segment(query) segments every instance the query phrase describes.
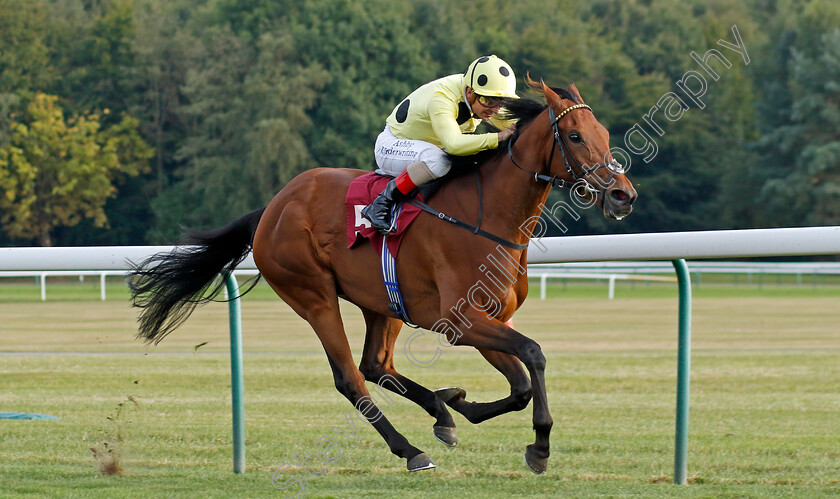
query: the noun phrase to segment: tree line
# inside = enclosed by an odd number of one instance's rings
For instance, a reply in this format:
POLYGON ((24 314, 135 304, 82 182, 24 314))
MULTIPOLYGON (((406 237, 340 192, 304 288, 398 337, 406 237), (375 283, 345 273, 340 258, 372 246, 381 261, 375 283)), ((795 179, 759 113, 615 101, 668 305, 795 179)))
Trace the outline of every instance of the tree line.
MULTIPOLYGON (((521 81, 526 73, 562 88, 574 81, 622 153, 640 195, 634 214, 620 223, 609 222, 590 209, 563 223, 563 233, 573 234, 840 224, 840 4, 833 0, 737 0, 726 2, 691 0, 496 1, 422 0, 0 0, 0 245, 158 244, 176 242, 181 227, 214 228, 265 203, 296 174, 317 166, 371 169, 373 143, 392 107, 418 85, 447 74, 462 72, 477 55, 495 53, 512 65, 521 81)), ((553 191, 550 201, 566 195, 553 191)))

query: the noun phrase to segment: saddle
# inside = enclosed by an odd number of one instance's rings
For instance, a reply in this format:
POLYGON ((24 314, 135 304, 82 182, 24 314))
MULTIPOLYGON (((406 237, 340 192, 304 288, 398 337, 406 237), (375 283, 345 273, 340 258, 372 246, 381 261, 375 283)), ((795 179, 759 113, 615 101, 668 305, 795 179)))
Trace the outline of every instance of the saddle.
POLYGON ((403 237, 410 225, 423 209, 411 203, 415 199, 424 202, 431 198, 443 183, 444 178, 440 178, 421 186, 394 207, 395 229, 386 239, 383 234, 372 228, 369 221, 361 215, 361 210, 373 201, 385 187, 392 177, 371 172, 355 179, 349 186, 345 200, 347 219, 347 248, 354 248, 367 238, 381 256, 384 237, 390 254, 396 257, 403 237))

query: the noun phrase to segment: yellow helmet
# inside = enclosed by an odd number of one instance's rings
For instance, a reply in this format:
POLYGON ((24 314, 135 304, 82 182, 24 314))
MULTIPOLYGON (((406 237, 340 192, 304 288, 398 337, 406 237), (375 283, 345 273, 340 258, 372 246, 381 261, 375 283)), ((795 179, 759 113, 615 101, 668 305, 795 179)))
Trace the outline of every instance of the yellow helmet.
POLYGON ((513 71, 507 63, 495 55, 480 57, 470 64, 464 76, 465 84, 471 87, 477 94, 490 97, 502 97, 517 98, 516 92, 516 79, 513 71))

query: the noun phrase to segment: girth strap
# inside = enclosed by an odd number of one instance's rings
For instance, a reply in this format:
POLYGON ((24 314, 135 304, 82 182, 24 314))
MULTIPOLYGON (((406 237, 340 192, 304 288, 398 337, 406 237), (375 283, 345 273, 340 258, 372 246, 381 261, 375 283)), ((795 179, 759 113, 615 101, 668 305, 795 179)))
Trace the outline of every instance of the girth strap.
MULTIPOLYGON (((387 295, 389 299, 389 309, 393 312, 407 325, 413 328, 419 327, 414 324, 408 314, 398 280, 395 260, 388 247, 388 236, 382 237, 381 258, 381 267, 387 295)), ((392 214, 394 221, 399 215, 401 210, 402 204, 400 204, 392 209, 392 214)))

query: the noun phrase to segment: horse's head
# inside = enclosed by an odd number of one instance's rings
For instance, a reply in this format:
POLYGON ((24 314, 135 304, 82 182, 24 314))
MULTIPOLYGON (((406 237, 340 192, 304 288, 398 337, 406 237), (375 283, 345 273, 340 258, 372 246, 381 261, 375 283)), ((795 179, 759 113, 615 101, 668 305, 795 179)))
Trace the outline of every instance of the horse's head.
POLYGON ((595 117, 590 107, 586 105, 575 85, 571 83, 568 90, 553 89, 542 82, 535 82, 528 77, 529 86, 542 91, 549 107, 548 112, 554 138, 554 144, 549 161, 549 176, 554 176, 575 183, 574 194, 601 207, 605 217, 619 220, 631 212, 633 203, 637 197, 636 191, 624 173, 624 167, 614 159, 610 151, 608 131, 595 117))

